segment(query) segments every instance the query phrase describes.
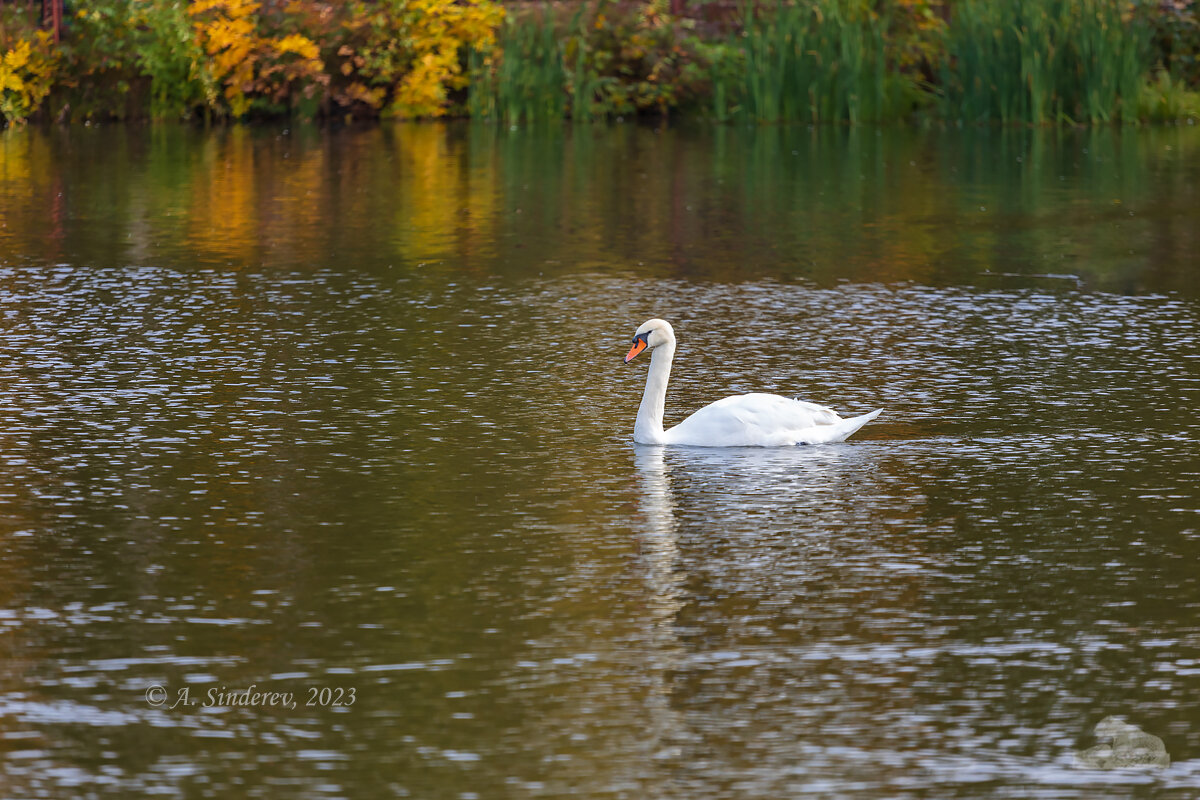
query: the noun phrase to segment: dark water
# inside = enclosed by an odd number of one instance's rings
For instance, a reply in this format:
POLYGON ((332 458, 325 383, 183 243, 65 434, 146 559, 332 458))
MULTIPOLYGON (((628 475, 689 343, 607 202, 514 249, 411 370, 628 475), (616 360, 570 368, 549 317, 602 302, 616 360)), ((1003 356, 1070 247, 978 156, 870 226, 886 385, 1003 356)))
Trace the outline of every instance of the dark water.
POLYGON ((0 634, 0 796, 11 797, 771 798, 1200 797, 1200 135, 1194 128, 1087 132, 569 129, 524 131, 427 125, 363 130, 13 129, 0 134, 0 634), (620 363, 634 328, 651 315, 671 319, 680 338, 667 423, 717 397, 753 389, 800 395, 855 414, 880 406, 887 412, 845 444, 772 451, 635 447, 630 438, 646 365, 620 363), (1092 769, 1074 763, 1103 717, 1119 714, 1164 742, 1167 769, 1092 769), (295 706, 242 705, 217 696, 250 688, 294 695, 295 706))

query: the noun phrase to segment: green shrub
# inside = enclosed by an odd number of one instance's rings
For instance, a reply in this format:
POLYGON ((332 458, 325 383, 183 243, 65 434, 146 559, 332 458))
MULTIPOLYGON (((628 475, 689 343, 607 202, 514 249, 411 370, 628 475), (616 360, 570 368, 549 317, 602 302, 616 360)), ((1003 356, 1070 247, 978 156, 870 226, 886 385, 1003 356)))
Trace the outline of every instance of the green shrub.
POLYGON ((134 61, 139 72, 150 80, 150 115, 156 118, 181 118, 204 103, 207 94, 201 67, 204 56, 187 13, 186 4, 183 0, 148 0, 139 4, 130 4, 135 14, 130 20, 136 32, 130 41, 135 52, 134 61))

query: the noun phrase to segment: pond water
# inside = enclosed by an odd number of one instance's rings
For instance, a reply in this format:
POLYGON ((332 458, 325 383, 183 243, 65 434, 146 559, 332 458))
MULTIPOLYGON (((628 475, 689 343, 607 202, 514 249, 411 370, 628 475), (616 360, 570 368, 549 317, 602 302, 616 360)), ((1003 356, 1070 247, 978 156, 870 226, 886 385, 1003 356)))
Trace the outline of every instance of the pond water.
POLYGON ((0 571, 0 795, 27 797, 767 798, 772 797, 1196 798, 1200 787, 1200 132, 1193 128, 1075 131, 557 127, 543 130, 404 124, 365 129, 120 127, 6 130, 0 140, 0 571), (753 390, 797 394, 849 413, 886 412, 844 444, 771 450, 637 447, 630 438, 647 364, 621 362, 635 327, 653 315, 671 320, 681 341, 667 403, 668 425, 722 395, 753 390), (1102 770, 1076 764, 1109 714, 1162 739, 1169 767, 1102 770))

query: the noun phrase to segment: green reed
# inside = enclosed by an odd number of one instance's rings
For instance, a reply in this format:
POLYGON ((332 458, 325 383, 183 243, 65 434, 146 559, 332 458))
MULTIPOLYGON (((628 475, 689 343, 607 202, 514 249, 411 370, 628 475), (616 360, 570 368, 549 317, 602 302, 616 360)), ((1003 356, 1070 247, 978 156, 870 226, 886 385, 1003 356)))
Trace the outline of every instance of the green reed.
MULTIPOLYGON (((900 79, 887 77, 885 56, 886 18, 872 12, 867 4, 850 0, 820 0, 803 6, 780 2, 766 12, 748 5, 744 13, 744 35, 741 40, 744 57, 742 73, 727 80, 714 80, 714 92, 740 98, 742 112, 757 121, 864 122, 891 118, 902 112, 900 79)), ((720 106, 716 107, 719 119, 723 114, 720 106)))
POLYGON ((946 59, 942 74, 942 113, 945 118, 973 122, 996 122, 1037 124, 1097 122, 1136 118, 1136 100, 1146 68, 1148 34, 1136 24, 1121 19, 1123 0, 966 0, 954 6, 954 14, 946 33, 946 59))
POLYGON ((468 53, 469 88, 468 93, 468 111, 475 118, 499 118, 511 124, 563 118, 566 108, 566 76, 561 45, 557 33, 553 12, 547 9, 538 17, 518 20, 512 14, 507 18, 499 36, 499 44, 491 62, 475 51, 468 53))
POLYGON ((472 48, 467 53, 468 96, 467 101, 467 112, 473 119, 491 119, 496 117, 496 79, 491 64, 482 53, 472 48))
POLYGON ((469 90, 468 95, 468 112, 474 118, 498 118, 511 123, 560 119, 568 114, 577 121, 590 121, 596 112, 603 116, 608 110, 597 99, 601 83, 588 59, 587 42, 582 22, 586 7, 581 6, 565 26, 558 26, 552 9, 547 6, 536 16, 508 17, 500 34, 493 64, 475 51, 468 53, 469 90))
POLYGON ((568 24, 567 30, 575 32, 573 36, 566 39, 563 45, 567 63, 573 63, 568 82, 570 101, 570 114, 574 122, 590 122, 597 111, 602 116, 606 116, 610 109, 598 99, 602 83, 589 59, 589 46, 584 16, 587 5, 581 5, 568 24))

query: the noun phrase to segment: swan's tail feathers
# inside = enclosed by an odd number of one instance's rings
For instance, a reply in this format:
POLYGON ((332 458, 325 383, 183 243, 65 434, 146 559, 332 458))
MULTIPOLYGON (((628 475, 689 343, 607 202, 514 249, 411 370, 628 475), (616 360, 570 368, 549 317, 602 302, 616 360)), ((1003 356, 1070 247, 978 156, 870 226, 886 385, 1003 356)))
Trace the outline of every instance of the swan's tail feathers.
POLYGON ((826 435, 821 438, 821 443, 832 443, 844 441, 867 423, 873 420, 882 413, 882 409, 878 409, 866 414, 842 420, 835 424, 821 427, 826 435))

